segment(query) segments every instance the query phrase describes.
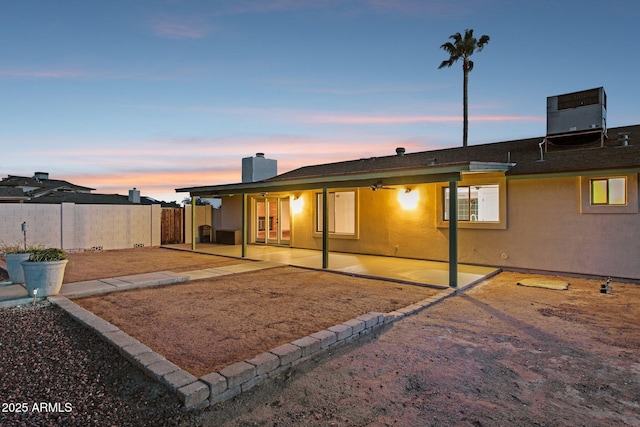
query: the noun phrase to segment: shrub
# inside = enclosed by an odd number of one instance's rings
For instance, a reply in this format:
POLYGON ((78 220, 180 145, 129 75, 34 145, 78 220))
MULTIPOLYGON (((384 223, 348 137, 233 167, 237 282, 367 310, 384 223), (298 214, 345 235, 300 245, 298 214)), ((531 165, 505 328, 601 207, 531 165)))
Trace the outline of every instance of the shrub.
POLYGON ((7 254, 34 253, 33 252, 44 249, 42 245, 27 245, 25 248, 25 245, 20 243, 12 244, 11 245, 0 242, 0 258, 4 259, 4 255, 7 254))
POLYGON ((63 260, 68 259, 67 255, 63 250, 55 248, 40 248, 33 251, 28 261, 35 262, 42 262, 59 261, 63 260))

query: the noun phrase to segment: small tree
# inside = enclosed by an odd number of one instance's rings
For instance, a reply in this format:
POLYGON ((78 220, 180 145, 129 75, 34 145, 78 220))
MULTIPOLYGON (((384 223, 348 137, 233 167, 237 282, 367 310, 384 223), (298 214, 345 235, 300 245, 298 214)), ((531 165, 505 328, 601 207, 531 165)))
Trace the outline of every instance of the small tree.
POLYGON ((480 52, 489 41, 489 36, 483 34, 478 41, 473 35, 473 29, 466 29, 464 37, 459 33, 454 34, 449 37, 454 42, 447 42, 441 45, 441 48, 447 52, 450 56, 448 60, 443 60, 438 69, 451 66, 461 58, 463 61, 463 146, 466 147, 468 143, 468 74, 473 69, 474 63, 469 58, 475 52, 480 52))

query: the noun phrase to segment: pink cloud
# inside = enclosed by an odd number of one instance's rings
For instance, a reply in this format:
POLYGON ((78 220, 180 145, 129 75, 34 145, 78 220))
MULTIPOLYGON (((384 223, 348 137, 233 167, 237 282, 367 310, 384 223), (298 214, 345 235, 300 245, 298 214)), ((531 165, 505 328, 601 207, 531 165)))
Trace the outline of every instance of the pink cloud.
POLYGON ((114 193, 126 195, 129 189, 136 187, 143 195, 166 201, 183 199, 184 195, 174 192, 176 188, 241 182, 241 159, 263 151, 267 158, 278 160, 278 172, 283 173, 303 166, 395 154, 395 147, 402 146, 410 153, 438 147, 431 144, 429 138, 423 137, 414 139, 391 134, 369 134, 348 136, 348 133, 339 137, 318 137, 291 135, 273 135, 261 137, 246 135, 215 138, 179 137, 141 140, 111 141, 108 147, 98 141, 66 147, 63 143, 53 144, 57 149, 52 149, 49 140, 46 144, 34 141, 25 142, 22 149, 13 151, 13 157, 17 159, 29 158, 28 163, 13 164, 15 170, 3 172, 12 175, 31 176, 35 170, 49 171, 51 179, 60 179, 96 189, 95 193, 114 193), (38 152, 38 157, 26 156, 28 150, 38 152), (91 159, 89 168, 86 159, 91 159))
POLYGON ((327 8, 335 5, 336 1, 326 0, 233 0, 233 6, 227 11, 230 13, 240 13, 263 12, 286 10, 293 10, 315 8, 327 8))
POLYGON ((440 15, 454 13, 469 13, 470 5, 466 4, 457 4, 461 1, 445 0, 431 0, 427 2, 423 0, 360 0, 356 1, 352 0, 347 1, 341 0, 233 0, 228 7, 224 9, 221 13, 255 13, 286 10, 315 9, 321 9, 344 10, 350 14, 370 10, 380 13, 423 14, 427 13, 440 15))
POLYGON ((176 170, 135 171, 121 172, 114 174, 109 173, 91 174, 70 174, 56 178, 97 189, 94 193, 127 195, 129 190, 133 188, 139 189, 142 195, 166 201, 176 200, 180 201, 186 194, 175 193, 175 188, 210 185, 213 183, 236 182, 240 181, 240 167, 238 170, 220 171, 205 168, 176 170))
POLYGON ((0 77, 28 78, 43 79, 54 79, 73 78, 86 77, 86 73, 74 70, 49 70, 45 69, 41 70, 30 70, 0 69, 0 77))
POLYGON ((184 18, 169 17, 156 20, 151 24, 151 29, 156 36, 178 39, 198 39, 206 37, 211 32, 211 28, 206 24, 202 18, 184 18))

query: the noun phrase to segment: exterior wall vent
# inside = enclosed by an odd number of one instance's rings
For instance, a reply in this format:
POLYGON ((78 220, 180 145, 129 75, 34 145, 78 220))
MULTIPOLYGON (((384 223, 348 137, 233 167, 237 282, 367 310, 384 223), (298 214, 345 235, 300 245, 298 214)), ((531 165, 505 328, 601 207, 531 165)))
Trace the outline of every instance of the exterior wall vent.
POLYGON ((606 94, 603 87, 592 89, 560 95, 547 97, 547 136, 562 135, 584 132, 603 132, 606 136, 606 94))

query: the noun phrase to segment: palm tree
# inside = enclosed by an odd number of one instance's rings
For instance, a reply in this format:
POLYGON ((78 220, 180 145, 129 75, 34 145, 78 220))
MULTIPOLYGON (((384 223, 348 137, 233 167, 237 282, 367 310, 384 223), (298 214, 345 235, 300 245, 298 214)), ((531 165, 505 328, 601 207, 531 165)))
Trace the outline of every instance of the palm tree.
POLYGON ((459 32, 449 37, 453 42, 447 42, 441 45, 441 48, 447 52, 451 57, 447 60, 442 61, 438 69, 451 66, 461 58, 463 61, 463 73, 464 77, 463 86, 463 146, 466 147, 468 138, 468 74, 473 69, 474 63, 469 58, 475 51, 480 52, 489 41, 489 36, 483 34, 478 41, 473 35, 473 29, 466 29, 463 37, 459 32))

